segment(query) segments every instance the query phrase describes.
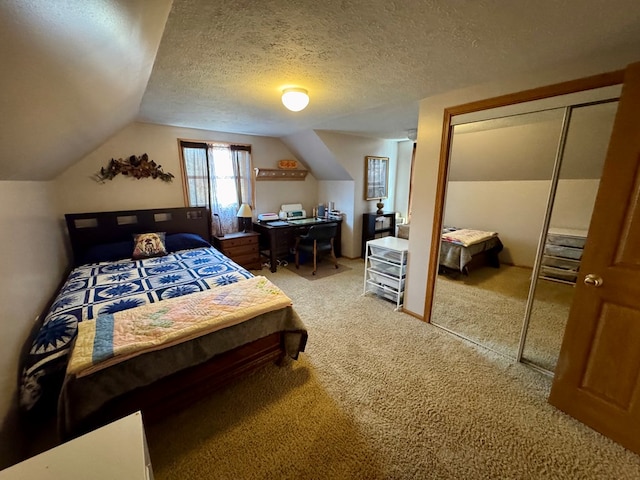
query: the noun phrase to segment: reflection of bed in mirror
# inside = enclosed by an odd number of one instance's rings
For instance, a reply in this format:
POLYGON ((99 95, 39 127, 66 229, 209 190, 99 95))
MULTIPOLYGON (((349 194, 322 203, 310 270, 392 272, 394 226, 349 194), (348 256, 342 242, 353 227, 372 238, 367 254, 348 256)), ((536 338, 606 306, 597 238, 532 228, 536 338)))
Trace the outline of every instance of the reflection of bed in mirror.
MULTIPOLYGON (((455 258, 446 270, 457 273, 429 278, 433 283, 432 323, 468 340, 532 366, 550 375, 554 373, 579 274, 582 250, 591 219, 618 104, 611 100, 620 94, 620 86, 580 93, 590 100, 586 104, 570 95, 547 99, 556 106, 542 110, 534 103, 523 102, 509 106, 494 104, 499 109, 480 111, 470 104, 467 110, 457 108, 447 127, 452 129, 450 141, 442 144, 440 169, 447 174, 437 201, 442 201, 441 219, 436 224, 498 230, 505 245, 500 255, 501 269, 475 268, 476 254, 468 265, 469 275, 460 274, 460 263, 455 258), (580 230, 579 238, 567 238, 567 230, 580 230), (559 237, 552 226, 562 227, 563 235, 559 237), (566 136, 562 149, 558 149, 558 139, 566 136)), ((429 276, 442 271, 447 249, 459 249, 443 241, 438 263, 435 257, 430 261, 429 276)))
POLYGON ((504 248, 497 232, 493 232, 453 227, 444 227, 442 231, 439 259, 439 268, 442 273, 453 270, 468 275, 470 270, 484 266, 490 266, 496 268, 500 266, 498 253, 504 248))
POLYGON ((23 360, 22 405, 27 412, 57 409, 60 431, 64 438, 91 429, 130 412, 142 409, 146 419, 158 418, 205 395, 217 387, 266 363, 289 356, 295 359, 304 348, 307 334, 289 299, 264 277, 254 275, 223 255, 208 243, 210 224, 208 211, 202 207, 66 215, 75 266, 51 307, 27 357, 23 360), (161 255, 133 258, 133 232, 163 232, 165 247, 161 255))

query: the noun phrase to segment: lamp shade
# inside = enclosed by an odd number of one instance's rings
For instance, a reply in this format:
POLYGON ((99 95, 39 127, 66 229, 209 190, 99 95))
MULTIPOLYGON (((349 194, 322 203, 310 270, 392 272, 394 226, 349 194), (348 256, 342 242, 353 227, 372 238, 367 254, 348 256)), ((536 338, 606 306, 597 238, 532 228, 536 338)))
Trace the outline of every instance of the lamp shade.
POLYGON ((295 112, 303 110, 307 106, 309 102, 309 98, 307 90, 300 88, 288 88, 283 90, 282 101, 286 108, 290 110, 295 112))
POLYGON ((249 205, 245 203, 242 203, 238 211, 236 216, 238 217, 247 218, 251 218, 252 216, 252 211, 249 205))

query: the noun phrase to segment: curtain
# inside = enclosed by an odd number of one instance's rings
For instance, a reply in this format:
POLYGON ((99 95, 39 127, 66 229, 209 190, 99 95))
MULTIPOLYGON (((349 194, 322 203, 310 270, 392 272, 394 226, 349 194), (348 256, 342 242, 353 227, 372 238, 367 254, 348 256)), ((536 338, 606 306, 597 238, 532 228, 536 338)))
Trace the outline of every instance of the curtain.
POLYGON ((207 148, 205 144, 200 145, 196 144, 183 144, 182 148, 189 200, 189 206, 194 206, 207 207, 211 212, 211 201, 209 185, 209 172, 207 148))
POLYGON ((238 231, 238 221, 236 215, 240 205, 239 201, 240 197, 239 186, 236 180, 236 170, 229 146, 216 144, 211 144, 208 151, 211 159, 209 163, 210 167, 211 212, 218 215, 224 232, 229 233, 238 231))
POLYGON ((251 147, 239 145, 231 145, 230 148, 236 169, 236 175, 238 186, 240 204, 242 203, 246 203, 252 208, 254 207, 253 202, 254 195, 253 190, 253 185, 252 181, 253 171, 251 159, 251 147))
POLYGON ((190 206, 206 206, 212 214, 212 234, 220 234, 220 227, 225 234, 239 231, 239 223, 236 215, 241 204, 246 203, 253 207, 253 194, 251 152, 250 146, 215 143, 211 144, 190 142, 181 142, 187 180, 188 197, 190 206))

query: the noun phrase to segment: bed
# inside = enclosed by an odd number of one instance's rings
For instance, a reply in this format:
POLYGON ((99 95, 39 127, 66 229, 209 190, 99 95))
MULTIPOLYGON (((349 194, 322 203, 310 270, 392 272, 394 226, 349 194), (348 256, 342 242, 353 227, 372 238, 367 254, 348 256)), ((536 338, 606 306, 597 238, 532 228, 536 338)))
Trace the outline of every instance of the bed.
POLYGON ((500 266, 498 254, 504 248, 497 232, 493 232, 453 227, 444 227, 442 231, 439 258, 440 271, 444 273, 451 271, 460 272, 467 275, 471 269, 487 265, 496 268, 500 266))
POLYGON ((51 411, 53 403, 57 412, 59 433, 63 439, 78 435, 136 410, 142 410, 146 421, 151 421, 194 401, 235 378, 270 362, 280 362, 287 356, 295 359, 306 346, 307 331, 285 294, 263 277, 251 273, 229 259, 210 245, 210 215, 204 207, 71 214, 65 215, 73 257, 73 268, 43 318, 43 323, 31 339, 29 351, 21 363, 20 404, 25 413, 51 411), (163 253, 147 255, 137 249, 148 247, 152 253, 157 246, 163 253), (131 259, 132 252, 142 253, 141 258, 131 259))

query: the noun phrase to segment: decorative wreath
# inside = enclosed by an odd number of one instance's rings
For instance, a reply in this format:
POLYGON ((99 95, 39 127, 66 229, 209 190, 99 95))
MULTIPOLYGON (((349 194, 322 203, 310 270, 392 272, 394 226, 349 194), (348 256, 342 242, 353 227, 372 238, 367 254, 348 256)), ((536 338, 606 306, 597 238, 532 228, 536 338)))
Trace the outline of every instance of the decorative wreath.
POLYGON ((102 167, 95 177, 96 181, 103 183, 107 180, 111 180, 119 174, 132 177, 137 179, 150 177, 154 179, 158 178, 166 182, 171 182, 175 175, 163 171, 161 165, 156 164, 153 160, 149 160, 148 155, 145 153, 140 156, 131 155, 127 160, 121 158, 117 160, 112 158, 106 167, 102 167))

